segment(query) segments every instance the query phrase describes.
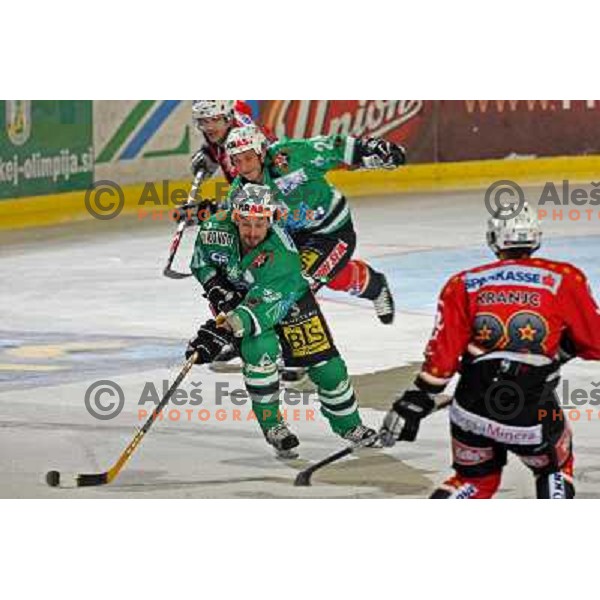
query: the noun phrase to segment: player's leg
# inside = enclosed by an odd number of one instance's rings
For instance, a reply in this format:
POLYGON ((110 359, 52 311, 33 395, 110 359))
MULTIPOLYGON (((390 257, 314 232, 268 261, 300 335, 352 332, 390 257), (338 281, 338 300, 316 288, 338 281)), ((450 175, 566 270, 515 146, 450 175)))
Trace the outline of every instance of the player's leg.
POLYGON ((278 337, 274 330, 270 330, 258 336, 244 338, 241 344, 240 352, 243 362, 243 374, 246 387, 251 400, 254 413, 267 442, 276 448, 280 452, 288 452, 299 445, 298 437, 290 431, 281 416, 280 407, 280 381, 277 362, 280 352, 278 337))
POLYGON ((575 496, 575 489, 573 481, 573 457, 571 457, 568 462, 559 469, 550 473, 543 473, 536 476, 536 495, 538 499, 573 499, 575 496))
POLYGON ((534 474, 536 483, 536 495, 538 499, 572 499, 575 495, 575 489, 573 479, 573 470, 574 458, 572 448, 572 432, 565 415, 555 399, 552 410, 544 409, 541 415, 543 438, 543 443, 535 448, 517 447, 511 449, 534 474))
POLYGON ((332 430, 341 436, 361 424, 357 402, 353 387, 348 375, 345 363, 341 357, 337 356, 309 368, 309 376, 317 388, 323 416, 328 420, 332 430))
POLYGON ((502 470, 506 463, 506 450, 500 445, 486 438, 462 430, 451 424, 452 442, 453 466, 455 474, 442 483, 432 494, 429 498, 436 499, 491 499, 500 485, 502 470))
POLYGON ((352 223, 350 220, 343 228, 331 234, 300 235, 295 239, 301 254, 304 272, 314 280, 313 291, 325 285, 333 290, 346 292, 373 301, 378 318, 385 324, 390 324, 394 317, 394 300, 385 276, 362 260, 352 259, 356 246, 356 234, 352 223))
POLYGON ((378 317, 383 324, 392 324, 395 313, 394 299, 386 277, 383 273, 376 271, 364 261, 357 259, 352 259, 327 284, 328 288, 338 291, 345 291, 349 293, 372 301, 378 317))
POLYGON ((355 393, 344 361, 340 356, 321 310, 312 293, 308 293, 289 313, 278 329, 284 358, 286 366, 298 366, 307 368, 309 376, 317 388, 323 416, 327 419, 333 431, 339 435, 352 441, 356 441, 373 436, 377 432, 362 425, 355 393))

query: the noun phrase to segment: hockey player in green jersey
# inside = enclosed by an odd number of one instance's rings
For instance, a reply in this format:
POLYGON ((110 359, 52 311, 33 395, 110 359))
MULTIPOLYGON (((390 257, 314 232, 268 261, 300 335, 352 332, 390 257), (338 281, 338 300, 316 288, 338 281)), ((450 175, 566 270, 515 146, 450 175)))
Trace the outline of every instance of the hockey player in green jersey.
POLYGON ((308 375, 317 387, 323 415, 327 418, 333 431, 346 439, 356 442, 363 441, 375 435, 375 431, 362 424, 354 391, 345 364, 336 347, 326 322, 303 273, 299 254, 289 235, 275 222, 271 191, 268 187, 251 184, 237 187, 230 210, 218 213, 200 225, 191 266, 192 271, 203 287, 216 318, 203 325, 189 344, 186 356, 198 351, 198 364, 210 363, 229 343, 238 347, 243 364, 243 375, 255 414, 266 439, 281 454, 288 453, 300 443, 282 420, 279 410, 280 379, 277 367, 277 359, 282 354, 286 365, 308 368, 308 375))
POLYGON ((361 139, 339 135, 318 137, 310 139, 285 139, 268 146, 265 136, 254 125, 232 129, 225 143, 225 149, 239 174, 232 184, 229 197, 235 194, 238 188, 248 182, 266 185, 275 193, 277 204, 281 204, 289 211, 284 225, 293 238, 300 252, 304 271, 312 280, 311 286, 314 292, 324 285, 335 290, 348 292, 373 302, 379 319, 385 324, 392 323, 394 316, 394 302, 386 277, 362 261, 351 258, 356 247, 356 236, 347 199, 326 180, 326 172, 343 164, 355 168, 394 168, 405 163, 405 153, 402 147, 378 138, 361 139))

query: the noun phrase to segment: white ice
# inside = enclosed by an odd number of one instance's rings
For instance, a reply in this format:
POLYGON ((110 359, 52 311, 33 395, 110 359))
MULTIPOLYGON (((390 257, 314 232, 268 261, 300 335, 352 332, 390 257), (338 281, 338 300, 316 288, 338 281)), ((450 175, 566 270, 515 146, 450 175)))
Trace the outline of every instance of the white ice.
MULTIPOLYGON (((318 484, 304 490, 291 485, 297 469, 274 458, 254 422, 234 422, 230 417, 233 406, 226 400, 216 407, 214 391, 217 380, 241 388, 240 374, 218 375, 197 366, 182 389, 191 390, 191 382, 202 382, 202 408, 212 412, 221 407, 229 412, 226 421, 168 420, 156 423, 115 483, 100 488, 50 489, 44 484, 44 473, 51 468, 69 473, 103 471, 112 464, 140 424, 138 400, 146 381, 158 384, 177 375, 186 341, 208 314, 198 285, 191 280, 169 281, 161 273, 173 229, 172 223, 133 222, 126 228, 98 222, 93 228, 74 226, 68 235, 56 234, 46 242, 26 243, 33 234, 25 230, 20 243, 0 245, 2 340, 0 352, 0 497, 377 497, 390 495, 367 480, 362 485, 318 484), (125 391, 125 408, 115 420, 99 421, 89 415, 83 403, 87 387, 99 378, 116 381, 125 391)), ((354 375, 419 361, 433 322, 433 309, 440 286, 454 272, 491 258, 484 244, 485 209, 482 190, 459 192, 356 199, 352 204, 359 237, 359 254, 387 272, 397 295, 398 313, 394 326, 380 326, 369 303, 331 292, 323 293, 322 304, 339 347, 354 375)), ((539 254, 576 262, 588 272, 598 297, 600 268, 596 263, 600 218, 589 220, 544 221, 545 250, 539 254)), ((432 487, 451 471, 447 413, 438 413, 425 422, 418 442, 385 451, 396 461, 422 471, 432 487)), ((593 419, 574 422, 578 496, 600 496, 599 413, 595 410, 593 419)), ((341 446, 317 412, 316 421, 290 421, 302 440, 302 458, 311 462, 341 446)), ((532 476, 512 458, 504 475, 500 497, 534 497, 532 476)), ((597 364, 575 361, 563 371, 572 386, 588 389, 600 371, 597 364)), ((384 413, 365 409, 365 422, 377 426, 384 413)), ((180 255, 189 255, 192 237, 188 235, 180 255)), ((540 191, 531 189, 531 199, 540 191)))

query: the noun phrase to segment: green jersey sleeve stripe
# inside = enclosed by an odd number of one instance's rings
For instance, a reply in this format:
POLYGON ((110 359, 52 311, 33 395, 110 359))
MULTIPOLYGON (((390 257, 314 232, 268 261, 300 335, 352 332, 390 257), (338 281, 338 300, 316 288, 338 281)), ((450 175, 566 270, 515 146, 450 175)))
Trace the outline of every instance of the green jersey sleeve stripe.
POLYGON ((356 139, 354 137, 348 136, 346 140, 344 155, 344 162, 348 165, 352 165, 354 156, 356 139))

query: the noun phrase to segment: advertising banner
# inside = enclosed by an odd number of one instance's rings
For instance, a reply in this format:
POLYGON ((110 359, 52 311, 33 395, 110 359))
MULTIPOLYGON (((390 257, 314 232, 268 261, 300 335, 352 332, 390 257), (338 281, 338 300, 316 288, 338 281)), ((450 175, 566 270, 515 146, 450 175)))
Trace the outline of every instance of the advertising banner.
POLYGON ((593 100, 582 101, 568 100, 460 100, 438 101, 416 100, 347 100, 285 101, 264 101, 260 103, 260 118, 280 136, 303 137, 341 133, 359 136, 382 136, 406 146, 410 164, 530 157, 570 156, 600 154, 600 102, 593 100))
POLYGON ((92 101, 57 101, 5 100, 0 102, 0 199, 42 195, 86 188, 92 183, 93 177, 92 101))
POLYGON ((460 161, 520 157, 543 157, 600 154, 600 101, 550 100, 462 100, 458 101, 440 101, 439 118, 437 125, 438 139, 436 162, 460 161))
POLYGON ((297 138, 336 134, 382 137, 404 145, 410 149, 411 162, 433 162, 435 158, 435 103, 430 101, 414 100, 323 100, 316 101, 303 100, 298 101, 280 100, 260 102, 260 120, 272 130, 278 137, 285 136, 297 138))
POLYGON ((200 145, 201 137, 191 125, 191 102, 179 100, 138 100, 136 101, 94 101, 94 121, 95 175, 96 180, 109 179, 122 185, 167 179, 181 179, 190 178, 189 161, 191 154, 200 145))

